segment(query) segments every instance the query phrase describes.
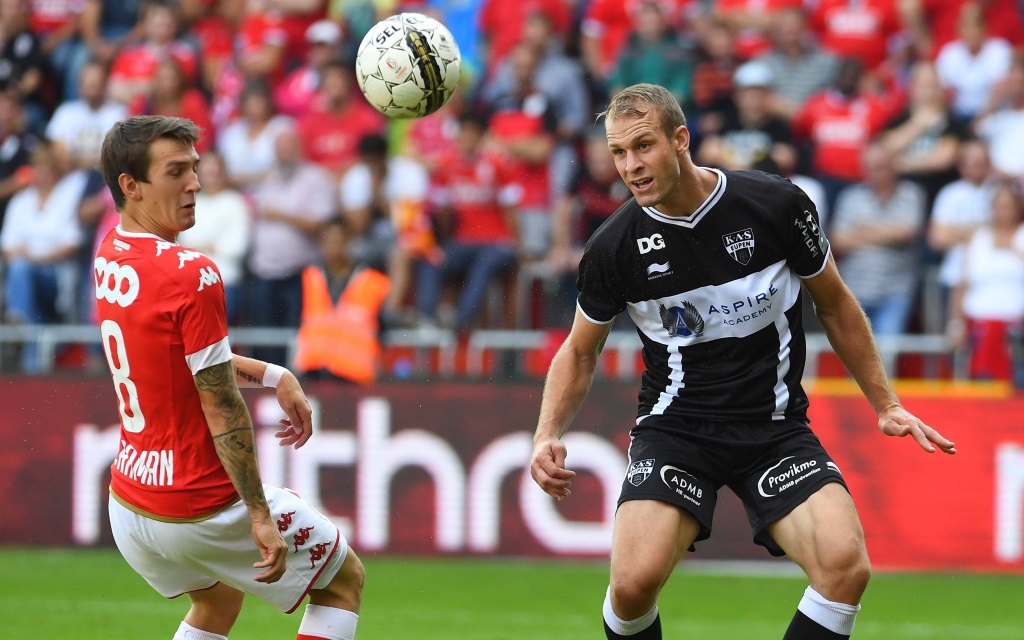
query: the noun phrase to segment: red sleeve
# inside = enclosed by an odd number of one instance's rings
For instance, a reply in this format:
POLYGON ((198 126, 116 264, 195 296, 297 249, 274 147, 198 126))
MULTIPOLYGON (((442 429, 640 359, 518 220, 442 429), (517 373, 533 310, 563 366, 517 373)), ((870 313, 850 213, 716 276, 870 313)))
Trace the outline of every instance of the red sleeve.
POLYGON ((188 357, 216 345, 228 336, 224 292, 219 272, 211 260, 203 257, 194 261, 177 275, 177 298, 176 305, 184 352, 188 357))

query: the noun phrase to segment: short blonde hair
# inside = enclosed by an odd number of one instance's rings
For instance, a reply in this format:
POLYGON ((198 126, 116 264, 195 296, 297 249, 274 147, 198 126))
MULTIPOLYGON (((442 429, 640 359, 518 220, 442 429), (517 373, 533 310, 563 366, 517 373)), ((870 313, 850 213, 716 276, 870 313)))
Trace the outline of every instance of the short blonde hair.
POLYGON ((613 96, 606 109, 597 116, 598 121, 602 118, 606 120, 615 119, 620 117, 637 118, 646 117, 650 108, 654 110, 667 136, 671 138, 677 128, 686 125, 686 118, 675 96, 662 86, 645 83, 633 85, 622 90, 613 96))

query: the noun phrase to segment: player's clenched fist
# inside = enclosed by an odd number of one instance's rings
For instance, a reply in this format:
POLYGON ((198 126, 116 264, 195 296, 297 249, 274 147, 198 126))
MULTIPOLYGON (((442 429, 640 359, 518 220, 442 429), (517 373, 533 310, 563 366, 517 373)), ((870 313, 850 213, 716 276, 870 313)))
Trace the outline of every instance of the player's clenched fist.
POLYGON ((566 447, 557 437, 538 440, 535 446, 531 462, 531 474, 534 480, 545 492, 559 500, 571 494, 569 487, 572 479, 577 474, 565 468, 566 447))

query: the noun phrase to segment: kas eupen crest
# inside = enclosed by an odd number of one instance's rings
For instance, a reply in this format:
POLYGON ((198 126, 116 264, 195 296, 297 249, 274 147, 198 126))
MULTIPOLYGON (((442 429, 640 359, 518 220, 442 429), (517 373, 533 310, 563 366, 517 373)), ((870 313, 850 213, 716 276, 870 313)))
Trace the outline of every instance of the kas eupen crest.
POLYGON ((638 486, 644 482, 650 475, 653 469, 654 463, 654 459, 644 459, 632 463, 627 472, 627 480, 634 486, 638 486))
POLYGON ((741 230, 726 234, 722 236, 723 242, 726 249, 730 256, 739 263, 743 265, 747 265, 752 257, 755 245, 755 240, 751 227, 741 230))

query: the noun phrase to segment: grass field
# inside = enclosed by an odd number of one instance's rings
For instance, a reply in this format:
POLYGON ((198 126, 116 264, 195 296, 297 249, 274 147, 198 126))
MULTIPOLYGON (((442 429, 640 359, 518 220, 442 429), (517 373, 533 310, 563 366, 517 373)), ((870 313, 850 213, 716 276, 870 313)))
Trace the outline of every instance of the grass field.
MULTIPOLYGON (((604 563, 545 563, 511 560, 418 559, 365 557, 368 577, 358 637, 362 640, 392 639, 573 640, 603 638, 599 613, 607 578, 604 563)), ((188 606, 185 600, 165 601, 136 576, 114 550, 87 550, 0 548, 0 636, 5 640, 169 640, 188 606)), ((1024 638, 1024 578, 1012 576, 914 575, 876 574, 866 597, 854 637, 860 640, 1018 640, 1024 638)), ((805 585, 802 577, 730 575, 705 570, 706 564, 687 569, 685 564, 668 585, 660 601, 665 639, 764 640, 780 639, 805 585)), ((248 599, 231 639, 294 639, 299 615, 287 616, 254 599, 248 599)))

